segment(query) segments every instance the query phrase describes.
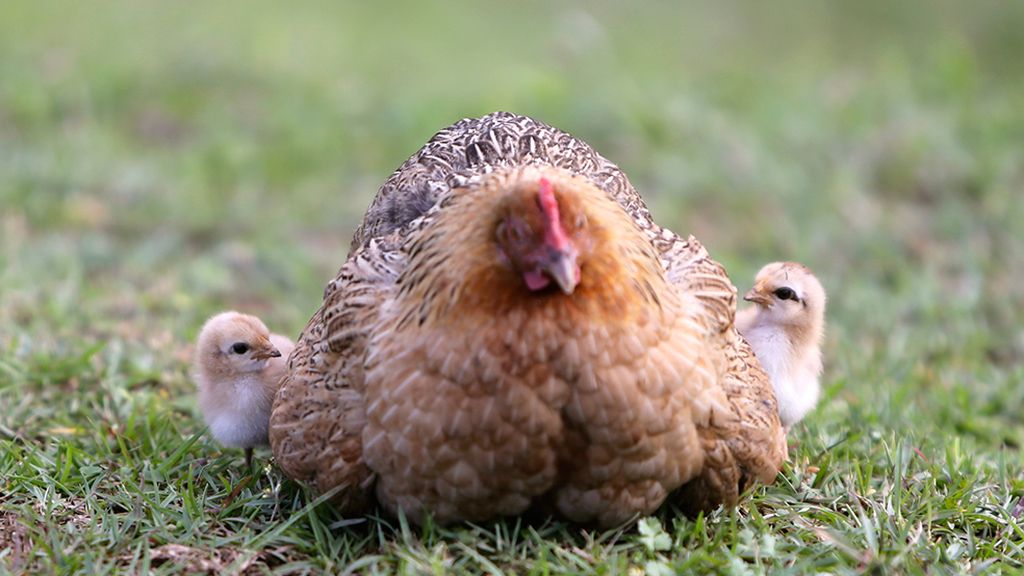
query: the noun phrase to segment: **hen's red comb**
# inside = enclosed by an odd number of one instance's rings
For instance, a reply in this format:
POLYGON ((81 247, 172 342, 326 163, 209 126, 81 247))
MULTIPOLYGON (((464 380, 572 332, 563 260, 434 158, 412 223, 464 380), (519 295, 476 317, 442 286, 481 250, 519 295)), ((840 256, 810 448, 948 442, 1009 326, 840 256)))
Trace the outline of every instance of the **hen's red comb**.
POLYGON ((539 183, 540 187, 539 194, 539 202, 545 218, 546 229, 544 241, 557 250, 567 249, 570 243, 568 235, 561 224, 559 206, 550 181, 546 178, 541 178, 539 183))

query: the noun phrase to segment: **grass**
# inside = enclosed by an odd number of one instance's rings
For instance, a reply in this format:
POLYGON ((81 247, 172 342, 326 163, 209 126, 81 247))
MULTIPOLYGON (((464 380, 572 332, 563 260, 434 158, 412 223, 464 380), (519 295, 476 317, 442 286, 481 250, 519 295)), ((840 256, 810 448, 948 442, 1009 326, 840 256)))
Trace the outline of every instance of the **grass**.
POLYGON ((1020 65, 1024 11, 1014 3, 878 3, 671 4, 621 5, 610 3, 441 4, 73 3, 7 2, 0 10, 0 443, 0 573, 356 572, 579 573, 1011 573, 1024 566, 1024 527, 1016 504, 1024 491, 1024 224, 1024 69, 1020 65), (803 261, 818 272, 830 294, 825 397, 819 409, 793 432, 790 462, 774 484, 754 490, 738 508, 689 519, 670 509, 623 529, 600 532, 552 521, 414 528, 394 518, 344 518, 273 468, 264 450, 253 481, 229 498, 246 475, 239 452, 223 451, 204 435, 188 374, 190 344, 205 316, 227 307, 251 311, 280 331, 296 334, 318 305, 322 288, 345 258, 348 240, 379 183, 438 128, 497 108, 532 114, 585 139, 627 171, 662 223, 700 237, 743 289, 762 262, 782 258, 803 261))

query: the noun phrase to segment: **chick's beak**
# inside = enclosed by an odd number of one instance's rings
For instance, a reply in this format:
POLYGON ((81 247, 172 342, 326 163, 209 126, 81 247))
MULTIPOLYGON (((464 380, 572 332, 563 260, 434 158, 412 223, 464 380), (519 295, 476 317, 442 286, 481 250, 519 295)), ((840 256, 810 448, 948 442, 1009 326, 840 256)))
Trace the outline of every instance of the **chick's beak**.
POLYGON ((578 284, 580 279, 580 271, 577 261, 577 255, 574 248, 555 251, 552 256, 542 267, 543 271, 555 281, 563 292, 567 295, 571 295, 578 284))
POLYGON ((270 346, 268 348, 254 352, 253 358, 257 360, 265 360, 271 358, 277 358, 282 356, 281 352, 274 347, 270 346))
POLYGON ((747 292, 744 297, 744 300, 755 303, 762 306, 769 307, 772 303, 771 298, 767 295, 759 291, 755 288, 747 292))

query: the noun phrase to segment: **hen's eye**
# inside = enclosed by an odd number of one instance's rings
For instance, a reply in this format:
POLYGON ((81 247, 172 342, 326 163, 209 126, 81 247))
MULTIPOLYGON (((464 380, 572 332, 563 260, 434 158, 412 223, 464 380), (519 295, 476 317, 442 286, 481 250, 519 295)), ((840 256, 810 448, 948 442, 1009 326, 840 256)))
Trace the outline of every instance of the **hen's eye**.
POLYGON ((782 287, 774 290, 774 295, 778 298, 782 300, 797 300, 796 293, 790 288, 786 287, 782 287))
POLYGON ((575 224, 577 229, 581 229, 587 226, 587 220, 586 215, 581 213, 577 216, 575 224))
POLYGON ((511 221, 507 220, 501 222, 496 229, 496 234, 499 240, 516 244, 523 242, 527 236, 527 231, 525 225, 518 221, 511 221))
POLYGON ((243 342, 237 342, 231 346, 231 351, 236 354, 244 354, 249 351, 250 347, 249 345, 243 342))

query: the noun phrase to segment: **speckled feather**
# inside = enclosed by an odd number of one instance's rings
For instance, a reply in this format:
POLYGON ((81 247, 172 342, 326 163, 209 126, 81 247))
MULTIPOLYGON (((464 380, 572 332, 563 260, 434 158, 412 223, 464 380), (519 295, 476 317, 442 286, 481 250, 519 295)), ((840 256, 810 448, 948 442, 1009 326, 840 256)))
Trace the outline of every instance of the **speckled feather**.
POLYGON ((609 525, 652 511, 670 496, 693 510, 731 503, 750 480, 772 481, 785 454, 771 385, 733 326, 737 292, 725 273, 693 237, 684 240, 657 225, 623 172, 580 140, 529 118, 502 112, 461 121, 438 133, 384 183, 353 239, 351 256, 325 291, 324 302, 300 336, 275 403, 269 437, 279 465, 289 475, 325 491, 341 485, 335 500, 346 513, 364 510, 376 498, 391 511, 401 507, 415 521, 430 513, 439 521, 474 520, 519 513, 541 501, 548 502, 569 519, 609 525), (499 305, 473 293, 473 281, 451 276, 439 246, 473 246, 481 227, 452 221, 452 214, 486 207, 495 193, 549 177, 605 223, 610 271, 629 282, 604 283, 584 277, 572 300, 535 299, 538 304, 499 305), (491 322, 495 329, 472 330, 491 322))

